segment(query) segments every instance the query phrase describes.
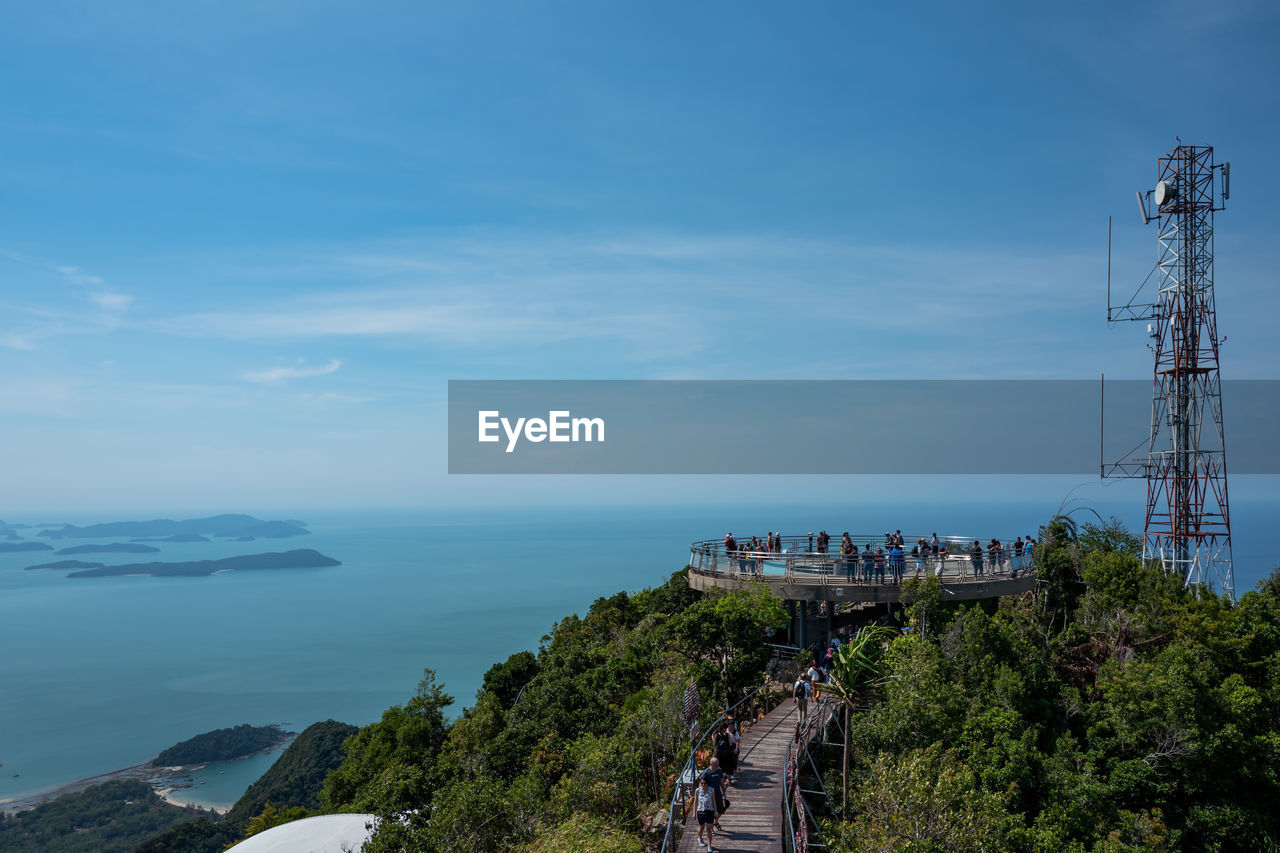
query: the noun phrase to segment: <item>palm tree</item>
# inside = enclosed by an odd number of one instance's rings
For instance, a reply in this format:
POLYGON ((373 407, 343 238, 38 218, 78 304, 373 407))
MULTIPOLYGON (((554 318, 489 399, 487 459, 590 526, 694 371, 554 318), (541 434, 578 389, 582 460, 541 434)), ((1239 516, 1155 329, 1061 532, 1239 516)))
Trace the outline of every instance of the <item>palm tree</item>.
POLYGON ((831 686, 843 702, 845 709, 844 740, 842 775, 842 811, 847 817, 849 785, 849 756, 851 745, 851 726, 852 712, 860 707, 864 707, 875 689, 886 682, 884 655, 889 643, 899 634, 894 629, 880 626, 864 626, 836 650, 832 657, 831 686))

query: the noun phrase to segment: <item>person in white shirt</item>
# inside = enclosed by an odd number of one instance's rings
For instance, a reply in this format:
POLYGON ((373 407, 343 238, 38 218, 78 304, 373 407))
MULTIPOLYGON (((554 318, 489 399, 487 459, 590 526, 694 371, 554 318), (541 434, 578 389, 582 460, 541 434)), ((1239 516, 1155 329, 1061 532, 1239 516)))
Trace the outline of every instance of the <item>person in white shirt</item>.
POLYGON ((715 827, 716 809, 714 789, 710 787, 706 775, 699 777, 698 785, 693 794, 691 802, 695 809, 699 828, 697 841, 711 853, 715 827), (703 841, 704 831, 707 841, 703 841))

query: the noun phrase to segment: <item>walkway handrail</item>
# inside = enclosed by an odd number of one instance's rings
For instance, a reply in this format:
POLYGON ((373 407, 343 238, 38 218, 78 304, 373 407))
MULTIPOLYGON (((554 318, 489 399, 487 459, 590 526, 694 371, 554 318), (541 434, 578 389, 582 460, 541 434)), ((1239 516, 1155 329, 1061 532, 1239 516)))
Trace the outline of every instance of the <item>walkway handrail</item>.
POLYGON ((804 669, 807 658, 801 653, 807 650, 794 647, 774 647, 779 651, 783 648, 796 648, 797 654, 773 677, 766 673, 765 681, 753 689, 733 705, 713 717, 698 741, 691 747, 688 758, 682 765, 679 773, 676 778, 668 814, 668 821, 660 853, 667 853, 668 847, 675 821, 676 808, 681 798, 681 783, 687 773, 696 768, 696 754, 715 729, 716 723, 725 716, 738 708, 763 690, 776 687, 781 684, 789 689, 792 683, 804 669))
POLYGON ((784 759, 782 809, 786 817, 786 835, 782 849, 796 853, 807 853, 809 846, 809 830, 806 808, 799 785, 801 749, 807 751, 815 727, 819 725, 819 720, 828 710, 831 700, 825 698, 816 702, 806 715, 803 721, 797 723, 795 734, 787 749, 784 759), (793 810, 796 816, 793 820, 793 810))

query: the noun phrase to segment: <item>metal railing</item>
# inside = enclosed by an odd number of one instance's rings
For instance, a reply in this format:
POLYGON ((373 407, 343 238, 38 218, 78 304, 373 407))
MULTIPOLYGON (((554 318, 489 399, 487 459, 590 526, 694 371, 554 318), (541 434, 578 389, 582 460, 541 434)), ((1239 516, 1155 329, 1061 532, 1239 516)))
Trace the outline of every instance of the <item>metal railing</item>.
POLYGON ((771 644, 776 652, 773 660, 781 663, 774 672, 766 674, 765 680, 733 705, 713 717, 698 740, 691 748, 688 756, 675 780, 674 788, 668 812, 668 820, 660 853, 667 853, 669 844, 674 843, 670 849, 674 850, 679 844, 679 834, 674 830, 678 826, 683 827, 685 817, 684 802, 687 797, 686 786, 696 785, 698 772, 696 757, 698 751, 716 730, 719 721, 751 700, 771 690, 781 690, 789 693, 794 682, 804 670, 809 659, 804 653, 810 650, 797 647, 771 644), (788 651, 791 655, 790 660, 784 660, 788 651), (677 824, 677 810, 681 816, 677 824))
POLYGON ((825 698, 815 701, 803 720, 797 723, 795 734, 786 751, 783 769, 783 793, 781 806, 785 817, 785 835, 783 841, 783 850, 793 853, 806 853, 814 846, 826 849, 826 843, 813 844, 810 839, 810 826, 813 815, 804 798, 800 783, 801 764, 808 758, 810 742, 830 720, 831 710, 839 705, 835 700, 825 698))
MULTIPOLYGON (((689 569, 706 575, 739 578, 779 579, 794 583, 827 584, 870 584, 893 585, 908 577, 935 575, 945 581, 974 581, 997 577, 1017 578, 1036 570, 1034 547, 1016 549, 1011 540, 999 539, 1003 547, 995 549, 979 540, 981 552, 977 557, 970 551, 974 538, 956 536, 940 537, 939 553, 918 553, 913 556, 907 548, 899 561, 891 560, 883 539, 873 536, 851 536, 853 553, 840 553, 840 543, 834 539, 827 551, 816 550, 816 541, 807 536, 781 536, 781 550, 754 550, 741 542, 735 551, 728 551, 722 541, 707 540, 690 543, 689 569)), ((930 537, 904 537, 909 543, 930 537)))

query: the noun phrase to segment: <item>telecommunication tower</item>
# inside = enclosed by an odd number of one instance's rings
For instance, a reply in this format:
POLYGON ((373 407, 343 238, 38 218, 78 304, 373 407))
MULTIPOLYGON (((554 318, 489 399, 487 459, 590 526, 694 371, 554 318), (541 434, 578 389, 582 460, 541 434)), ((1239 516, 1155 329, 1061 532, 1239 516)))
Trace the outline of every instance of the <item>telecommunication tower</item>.
POLYGON ((1119 308, 1111 305, 1108 273, 1108 322, 1149 320, 1148 331, 1155 357, 1151 423, 1145 458, 1136 458, 1133 453, 1102 468, 1102 477, 1142 477, 1147 483, 1143 557, 1181 576, 1185 584, 1214 586, 1234 600, 1234 591, 1219 360, 1219 345, 1214 296, 1214 213, 1224 209, 1229 193, 1229 163, 1215 164, 1212 147, 1179 145, 1159 158, 1155 188, 1137 194, 1144 223, 1158 222, 1155 302, 1138 303, 1138 294, 1119 308))

